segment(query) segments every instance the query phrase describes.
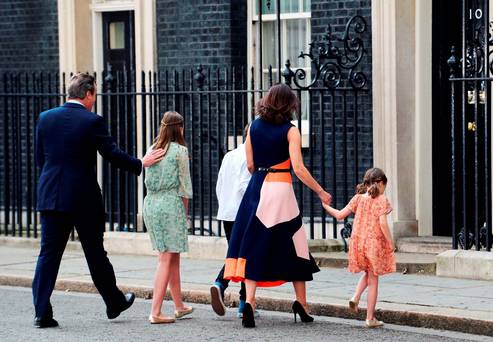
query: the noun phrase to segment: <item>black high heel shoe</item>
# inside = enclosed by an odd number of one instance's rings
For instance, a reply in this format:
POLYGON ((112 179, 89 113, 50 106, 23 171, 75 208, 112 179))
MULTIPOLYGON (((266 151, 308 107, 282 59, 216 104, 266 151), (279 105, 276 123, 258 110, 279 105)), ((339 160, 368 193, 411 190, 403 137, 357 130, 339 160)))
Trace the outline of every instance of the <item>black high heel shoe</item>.
POLYGON ((244 307, 242 320, 242 324, 244 328, 254 328, 255 326, 255 322, 253 309, 250 303, 246 303, 244 307))
POLYGON ((297 314, 299 315, 302 322, 306 323, 313 322, 314 320, 314 318, 306 313, 305 309, 304 308, 299 301, 295 301, 292 306, 292 311, 293 309, 295 324, 297 321, 297 314))

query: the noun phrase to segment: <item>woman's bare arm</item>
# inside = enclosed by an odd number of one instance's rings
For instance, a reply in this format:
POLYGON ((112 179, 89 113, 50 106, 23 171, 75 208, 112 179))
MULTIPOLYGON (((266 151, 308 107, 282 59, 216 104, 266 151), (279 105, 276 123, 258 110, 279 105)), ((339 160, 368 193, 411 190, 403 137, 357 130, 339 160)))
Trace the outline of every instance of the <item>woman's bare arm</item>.
POLYGON ((253 152, 250 136, 249 129, 247 135, 245 142, 245 148, 247 164, 248 171, 249 171, 252 175, 255 169, 253 159, 253 152))
POLYGON ((292 165, 294 172, 299 179, 307 186, 317 194, 323 203, 330 204, 331 199, 331 195, 325 191, 320 185, 312 176, 309 172, 304 165, 302 157, 301 148, 301 136, 299 130, 295 127, 291 127, 288 132, 289 152, 292 165))

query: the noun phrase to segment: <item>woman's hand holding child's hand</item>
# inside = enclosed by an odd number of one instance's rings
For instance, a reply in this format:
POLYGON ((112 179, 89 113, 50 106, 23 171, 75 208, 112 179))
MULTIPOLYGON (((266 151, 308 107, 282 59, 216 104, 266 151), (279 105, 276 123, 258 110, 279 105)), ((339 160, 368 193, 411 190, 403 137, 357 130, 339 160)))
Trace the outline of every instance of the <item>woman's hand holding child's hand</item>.
POLYGON ((329 205, 330 205, 331 201, 332 201, 332 197, 329 193, 322 189, 322 190, 317 193, 320 200, 321 200, 322 204, 329 205))

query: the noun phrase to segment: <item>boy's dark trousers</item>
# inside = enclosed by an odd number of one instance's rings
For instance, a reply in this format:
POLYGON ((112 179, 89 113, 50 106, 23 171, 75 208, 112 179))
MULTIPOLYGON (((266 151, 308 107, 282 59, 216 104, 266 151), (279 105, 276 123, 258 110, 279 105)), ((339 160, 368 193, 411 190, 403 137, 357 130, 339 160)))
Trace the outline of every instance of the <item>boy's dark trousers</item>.
MULTIPOLYGON (((225 291, 229 284, 229 280, 226 280, 222 277, 224 277, 224 268, 225 270, 224 264, 216 279, 216 282, 218 282, 222 285, 223 291, 225 291)), ((222 221, 223 223, 224 229, 228 243, 229 243, 229 241, 234 223, 234 221, 222 221)), ((246 300, 246 293, 245 286, 243 282, 241 282, 241 288, 239 293, 240 295, 240 300, 246 300)))

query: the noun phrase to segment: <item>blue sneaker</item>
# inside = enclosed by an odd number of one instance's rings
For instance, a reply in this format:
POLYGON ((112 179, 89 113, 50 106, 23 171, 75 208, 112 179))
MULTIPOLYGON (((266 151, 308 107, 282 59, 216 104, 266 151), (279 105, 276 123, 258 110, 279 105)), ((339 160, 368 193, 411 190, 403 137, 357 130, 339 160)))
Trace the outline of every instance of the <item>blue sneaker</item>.
POLYGON ((240 300, 239 302, 237 316, 238 318, 242 318, 243 316, 243 312, 245 305, 246 302, 244 300, 240 300))
POLYGON ((226 307, 224 303, 224 289, 221 283, 217 282, 215 282, 213 286, 212 285, 210 289, 211 297, 211 304, 213 309, 216 314, 220 316, 224 316, 226 311, 226 307))

